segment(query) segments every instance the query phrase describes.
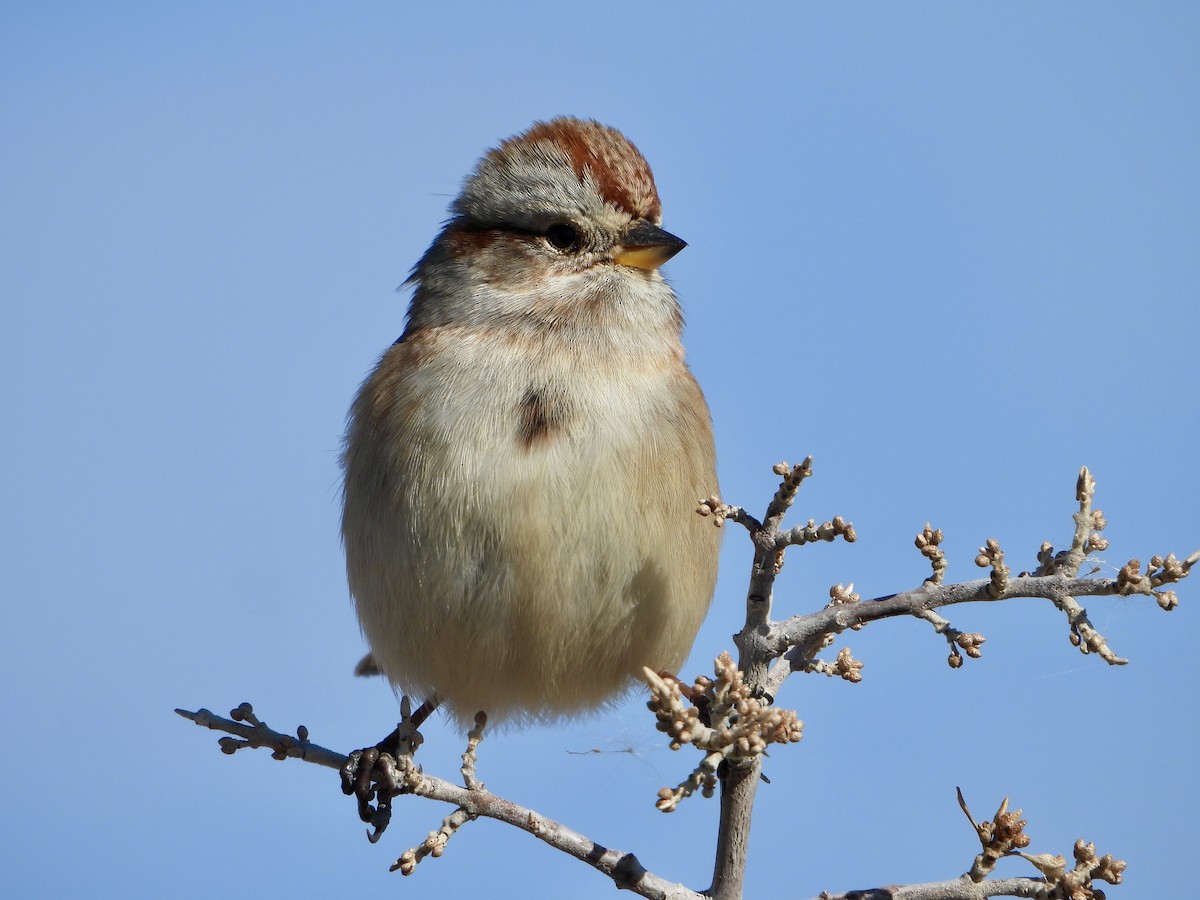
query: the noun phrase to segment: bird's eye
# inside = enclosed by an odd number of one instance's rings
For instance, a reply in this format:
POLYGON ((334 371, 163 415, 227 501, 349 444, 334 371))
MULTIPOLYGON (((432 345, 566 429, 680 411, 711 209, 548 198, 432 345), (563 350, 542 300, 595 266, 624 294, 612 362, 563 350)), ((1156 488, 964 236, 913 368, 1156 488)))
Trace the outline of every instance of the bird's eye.
POLYGON ((556 223, 548 228, 545 235, 549 244, 557 250, 564 251, 575 248, 579 241, 579 234, 575 227, 567 223, 556 223))

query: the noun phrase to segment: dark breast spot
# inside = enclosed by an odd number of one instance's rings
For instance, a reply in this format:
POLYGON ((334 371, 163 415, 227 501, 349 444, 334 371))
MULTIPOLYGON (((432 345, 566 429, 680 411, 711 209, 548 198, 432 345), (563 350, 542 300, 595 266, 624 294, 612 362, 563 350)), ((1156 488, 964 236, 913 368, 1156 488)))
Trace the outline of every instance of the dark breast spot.
POLYGON ((531 388, 526 391, 519 404, 518 411, 517 434, 520 443, 526 450, 547 443, 563 430, 567 417, 567 411, 564 403, 556 400, 544 390, 531 388))

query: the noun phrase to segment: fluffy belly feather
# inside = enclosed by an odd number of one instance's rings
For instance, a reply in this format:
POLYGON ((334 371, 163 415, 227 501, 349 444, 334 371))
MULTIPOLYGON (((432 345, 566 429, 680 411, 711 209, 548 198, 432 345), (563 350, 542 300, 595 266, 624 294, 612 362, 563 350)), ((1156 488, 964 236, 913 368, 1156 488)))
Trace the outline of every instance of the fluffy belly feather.
POLYGON ((344 535, 351 588, 365 635, 381 668, 398 688, 420 700, 434 696, 463 722, 482 709, 495 719, 560 717, 594 707, 627 688, 643 667, 675 669, 686 656, 713 594, 720 532, 694 512, 697 500, 717 492, 711 432, 695 428, 694 405, 704 401, 690 374, 682 381, 656 369, 622 368, 619 396, 601 377, 583 386, 533 360, 503 366, 473 367, 458 357, 457 391, 450 397, 437 373, 391 380, 389 358, 417 351, 394 346, 362 389, 353 410, 346 454, 344 535), (629 392, 630 377, 646 382, 643 390, 629 392), (464 369, 477 376, 464 384, 464 369))

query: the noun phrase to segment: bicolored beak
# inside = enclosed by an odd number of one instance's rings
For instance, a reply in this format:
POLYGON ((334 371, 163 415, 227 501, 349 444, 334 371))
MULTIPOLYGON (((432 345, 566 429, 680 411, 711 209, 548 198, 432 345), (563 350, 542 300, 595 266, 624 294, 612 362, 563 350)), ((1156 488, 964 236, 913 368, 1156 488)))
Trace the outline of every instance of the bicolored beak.
POLYGON ((639 219, 630 225, 622 234, 614 252, 614 259, 619 264, 638 268, 649 271, 655 270, 688 245, 685 241, 643 219, 639 219))

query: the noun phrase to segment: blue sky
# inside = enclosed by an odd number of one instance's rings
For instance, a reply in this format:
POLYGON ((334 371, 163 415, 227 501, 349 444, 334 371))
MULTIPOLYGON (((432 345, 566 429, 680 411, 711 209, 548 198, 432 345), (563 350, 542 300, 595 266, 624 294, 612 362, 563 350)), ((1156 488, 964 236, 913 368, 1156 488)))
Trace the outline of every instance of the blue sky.
MULTIPOLYGON (((928 519, 946 531, 952 579, 975 578, 974 548, 996 536, 1016 569, 1030 565, 1041 541, 1069 541, 1077 468, 1093 468, 1112 546, 1100 566, 1200 547, 1196 461, 1200 254, 1200 7, 1194 3, 616 4, 494 4, 8 3, 0 7, 0 266, 4 499, 0 509, 0 668, 10 735, 0 746, 0 888, 6 896, 328 896, 380 890, 413 897, 512 891, 528 897, 611 897, 609 882, 503 825, 475 823, 404 883, 386 867, 446 814, 432 803, 401 803, 388 835, 372 847, 330 772, 246 752, 230 759, 170 709, 252 702, 269 723, 344 750, 379 738, 396 715, 389 689, 350 677, 363 646, 346 593, 337 533, 339 440, 347 402, 377 354, 401 332, 407 296, 395 290, 434 235, 463 176, 483 150, 537 119, 568 112, 624 129, 655 167, 668 228, 691 243, 666 269, 686 308, 689 359, 712 404, 725 498, 761 510, 773 489, 772 463, 814 455, 816 477, 803 487, 798 517, 846 516, 860 542, 793 551, 779 585, 779 614, 819 607, 831 583, 853 581, 866 597, 915 586, 927 572, 910 541, 928 519)), ((975 840, 953 797, 961 785, 979 818, 1007 795, 1028 814, 1034 852, 1066 853, 1079 836, 1131 863, 1119 897, 1171 896, 1195 881, 1182 852, 1195 831, 1197 582, 1169 617, 1146 598, 1092 601, 1092 619, 1131 665, 1114 670, 1070 647, 1063 619, 1038 600, 951 611, 956 627, 988 635, 984 658, 951 672, 940 640, 920 621, 879 623, 844 640, 867 665, 863 685, 792 679, 780 698, 806 720, 805 741, 772 754, 754 828, 748 893, 761 897, 953 877, 969 868, 975 840)), ((498 734, 484 743, 481 775, 492 788, 698 889, 707 884, 717 803, 696 798, 667 818, 653 809, 656 789, 681 780, 695 760, 666 750, 639 699, 561 727, 498 734)), ((686 671, 703 672, 739 626, 750 545, 731 531, 715 602, 686 671)), ((442 721, 427 729, 426 768, 452 777, 462 740, 442 721)))

